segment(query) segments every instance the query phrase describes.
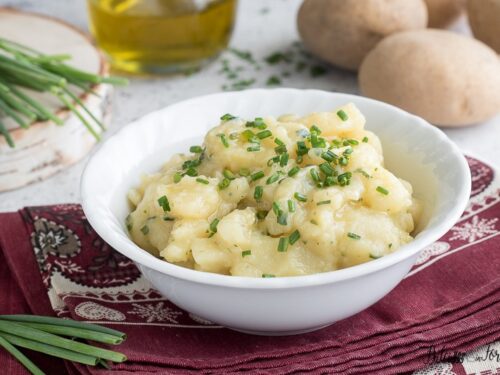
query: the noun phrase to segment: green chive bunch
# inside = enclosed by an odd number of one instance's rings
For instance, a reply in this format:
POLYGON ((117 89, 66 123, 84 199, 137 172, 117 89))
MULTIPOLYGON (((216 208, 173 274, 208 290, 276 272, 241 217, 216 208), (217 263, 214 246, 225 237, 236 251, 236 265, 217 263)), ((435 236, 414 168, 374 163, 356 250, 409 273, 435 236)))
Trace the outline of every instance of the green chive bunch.
POLYGON ((27 370, 36 375, 44 374, 36 365, 21 352, 17 347, 24 348, 67 360, 93 366, 100 365, 108 367, 106 361, 117 362, 122 362, 126 361, 126 356, 121 353, 86 344, 77 339, 83 339, 111 345, 116 345, 122 343, 126 337, 124 333, 98 325, 79 322, 69 319, 29 315, 0 315, 0 345, 20 362, 27 370))
MULTIPOLYGON (((74 113, 93 136, 99 141, 100 137, 88 119, 83 115, 82 110, 100 129, 104 130, 104 126, 85 106, 74 92, 75 88, 87 93, 93 93, 93 86, 102 83, 122 85, 127 84, 127 80, 115 77, 104 77, 83 71, 65 63, 71 57, 67 55, 47 55, 25 46, 5 39, 0 38, 0 113, 12 119, 22 128, 28 128, 32 122, 50 120, 59 125, 63 124, 62 120, 30 95, 29 91, 19 90, 25 88, 33 91, 46 92, 57 98, 64 106, 74 113), (81 111, 76 107, 80 105, 81 111)), ((0 121, 0 132, 10 147, 15 147, 14 141, 5 125, 0 121)))

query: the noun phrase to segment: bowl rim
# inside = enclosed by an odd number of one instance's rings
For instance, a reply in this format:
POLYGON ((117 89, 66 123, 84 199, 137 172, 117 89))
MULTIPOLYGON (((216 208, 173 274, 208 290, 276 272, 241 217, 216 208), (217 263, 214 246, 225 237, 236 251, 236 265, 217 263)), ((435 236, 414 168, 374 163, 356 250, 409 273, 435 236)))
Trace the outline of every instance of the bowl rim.
POLYGON ((178 279, 186 281, 224 287, 248 289, 273 289, 298 288, 323 285, 355 278, 382 270, 417 255, 420 251, 440 238, 457 222, 468 203, 471 189, 471 176, 467 161, 457 145, 450 140, 443 131, 432 125, 425 120, 392 105, 376 100, 356 95, 311 89, 276 88, 274 89, 253 89, 209 94, 195 97, 174 103, 145 115, 129 123, 113 134, 91 155, 83 171, 80 186, 83 210, 87 219, 96 232, 110 245, 116 250, 140 265, 178 279), (259 278, 224 275, 185 268, 155 257, 139 247, 129 238, 126 242, 116 233, 109 228, 105 221, 101 220, 96 208, 95 195, 91 194, 92 188, 91 183, 93 174, 99 170, 99 159, 107 155, 107 150, 123 136, 140 128, 142 123, 177 105, 184 105, 213 97, 242 96, 261 92, 272 92, 276 94, 308 94, 342 96, 347 102, 353 99, 374 104, 385 110, 396 111, 401 117, 410 117, 417 124, 427 129, 432 136, 447 144, 457 162, 458 172, 464 181, 459 188, 459 193, 455 198, 456 203, 451 211, 447 212, 441 221, 422 231, 422 235, 392 253, 378 259, 343 269, 308 275, 267 278, 259 278))

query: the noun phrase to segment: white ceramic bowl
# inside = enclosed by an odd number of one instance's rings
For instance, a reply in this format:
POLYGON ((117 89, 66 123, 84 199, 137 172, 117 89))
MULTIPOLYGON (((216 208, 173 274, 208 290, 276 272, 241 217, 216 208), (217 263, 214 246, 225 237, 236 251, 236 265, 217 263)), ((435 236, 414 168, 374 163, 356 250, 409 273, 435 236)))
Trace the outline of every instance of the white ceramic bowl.
POLYGON ((451 228, 464 210, 470 191, 470 173, 465 159, 455 145, 439 130, 422 119, 387 104, 357 96, 312 90, 281 89, 267 90, 259 89, 210 95, 180 102, 148 115, 128 125, 103 144, 90 160, 83 175, 81 187, 84 211, 90 223, 100 236, 114 248, 135 262, 146 278, 164 295, 180 307, 199 316, 228 327, 246 332, 277 335, 299 333, 317 329, 355 314, 378 301, 399 283, 412 267, 420 251, 435 241, 451 228), (289 113, 304 114, 316 111, 330 111, 348 102, 355 102, 367 119, 366 128, 376 133, 383 143, 386 166, 398 176, 407 180, 413 185, 416 196, 424 202, 424 214, 417 227, 415 240, 388 256, 350 268, 308 276, 259 279, 212 274, 179 267, 151 255, 137 246, 129 239, 125 225, 125 218, 130 209, 126 198, 127 190, 139 183, 141 174, 156 171, 174 153, 188 150, 189 145, 199 143, 208 129, 218 124, 220 115, 230 113, 246 118, 289 113))

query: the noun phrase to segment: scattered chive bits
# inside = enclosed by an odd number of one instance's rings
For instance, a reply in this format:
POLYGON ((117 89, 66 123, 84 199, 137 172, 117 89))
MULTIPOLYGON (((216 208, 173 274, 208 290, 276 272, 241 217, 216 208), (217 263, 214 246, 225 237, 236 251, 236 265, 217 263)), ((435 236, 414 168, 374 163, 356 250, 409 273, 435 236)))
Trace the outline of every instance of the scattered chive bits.
POLYGON ((182 176, 183 177, 181 173, 177 172, 173 175, 173 179, 174 183, 178 183, 182 180, 182 176))
POLYGON ((299 231, 297 230, 296 230, 289 236, 288 240, 290 245, 292 245, 296 243, 300 238, 301 236, 299 231))
POLYGON ((199 183, 207 185, 209 184, 209 181, 203 178, 196 178, 196 181, 199 183))
POLYGON ((349 232, 347 233, 347 237, 348 237, 354 240, 360 240, 361 238, 361 236, 355 233, 349 232))
POLYGON ((294 196, 297 201, 303 202, 307 202, 307 197, 304 195, 298 192, 296 192, 295 194, 294 192, 294 196))
POLYGON ((341 110, 337 111, 337 116, 343 121, 347 121, 349 118, 347 114, 344 110, 341 110))
POLYGON ((242 251, 241 256, 242 254, 242 257, 250 256, 252 254, 251 250, 244 250, 246 251, 242 251))
POLYGON ((253 173, 250 177, 252 181, 256 181, 264 177, 265 175, 263 171, 260 171, 253 173))
POLYGON ((363 143, 367 143, 369 140, 369 139, 366 135, 362 140, 363 143))
POLYGON ((221 134, 219 135, 221 142, 225 148, 229 148, 229 142, 228 142, 226 137, 225 134, 221 134))
POLYGON ((318 202, 317 201, 317 206, 330 204, 331 202, 331 200, 326 200, 318 202))
POLYGON ((226 169, 223 172, 224 177, 230 180, 234 180, 236 177, 230 170, 226 169))
POLYGON ((262 131, 261 131, 256 134, 257 138, 261 139, 261 140, 272 136, 272 132, 269 130, 264 130, 262 131))
POLYGON ((385 188, 381 186, 377 186, 376 191, 384 195, 388 195, 389 193, 389 191, 385 188))
POLYGON ((297 166, 296 166, 292 168, 291 168, 288 173, 288 176, 291 177, 295 176, 300 170, 301 169, 297 166))
POLYGON ((280 177, 280 173, 275 173, 269 177, 266 181, 266 184, 269 185, 275 183, 280 177))
POLYGON ((219 118, 223 121, 229 121, 235 119, 236 117, 228 113, 224 115, 219 118))
POLYGON ((260 144, 257 144, 247 147, 247 151, 250 152, 256 152, 260 151, 261 147, 260 149, 260 144))
POLYGON ((169 202, 167 197, 165 196, 167 195, 164 195, 158 199, 158 203, 161 208, 162 206, 163 211, 166 212, 170 211, 171 210, 169 202))
POLYGON ((291 213, 295 212, 296 208, 295 202, 293 200, 289 200, 287 201, 288 207, 288 211, 291 213))
POLYGON ((209 226, 209 233, 210 233, 209 237, 212 237, 216 232, 217 234, 217 227, 220 221, 220 220, 216 218, 214 219, 213 219, 209 226))
POLYGON ((278 252, 286 252, 289 244, 289 239, 286 237, 282 237, 279 239, 278 248, 278 252))
POLYGON ((145 226, 141 227, 140 231, 145 235, 147 235, 149 232, 149 226, 147 225, 143 225, 145 226))
POLYGON ((203 148, 200 146, 191 146, 190 148, 190 152, 194 153, 199 154, 203 152, 203 148))
POLYGON ((263 195, 263 187, 261 186, 256 186, 254 192, 254 199, 257 201, 261 200, 263 195))
POLYGON ((262 278, 274 278, 277 277, 273 274, 270 274, 264 273, 262 274, 262 278))
POLYGON ((218 186, 219 190, 223 190, 230 186, 231 180, 225 178, 219 182, 218 186))

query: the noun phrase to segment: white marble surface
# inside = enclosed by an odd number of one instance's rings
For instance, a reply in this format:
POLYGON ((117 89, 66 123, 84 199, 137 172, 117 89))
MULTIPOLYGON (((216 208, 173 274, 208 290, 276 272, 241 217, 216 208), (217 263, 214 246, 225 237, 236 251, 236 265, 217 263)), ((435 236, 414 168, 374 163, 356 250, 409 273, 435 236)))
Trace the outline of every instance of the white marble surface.
MULTIPOLYGON (((222 58, 228 58, 237 63, 237 58, 225 52, 219 59, 202 71, 188 77, 180 76, 150 79, 134 78, 128 87, 118 89, 114 103, 114 118, 106 138, 131 121, 149 112, 190 97, 221 91, 221 87, 227 80, 219 72, 222 58)), ((274 51, 288 49, 298 38, 295 22, 296 13, 301 0, 240 0, 236 26, 231 45, 240 49, 250 50, 259 61, 274 51)), ((26 206, 79 201, 79 181, 86 159, 45 181, 17 190, 0 194, 0 211, 14 210, 26 206)), ((465 151, 470 152, 496 164, 500 164, 500 116, 476 127, 444 131, 465 151)), ((84 0, 0 0, 0 5, 13 7, 48 14, 62 19, 82 29, 86 29, 86 12, 84 0)), ((314 79, 306 72, 283 78, 282 85, 299 88, 312 88, 352 93, 358 93, 356 78, 354 74, 332 69, 325 75, 314 79)), ((283 68, 268 65, 263 63, 259 71, 250 68, 241 76, 258 79, 253 87, 263 87, 268 77, 283 71, 283 68)), ((468 32, 464 21, 454 28, 462 32, 468 32)))

